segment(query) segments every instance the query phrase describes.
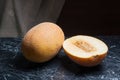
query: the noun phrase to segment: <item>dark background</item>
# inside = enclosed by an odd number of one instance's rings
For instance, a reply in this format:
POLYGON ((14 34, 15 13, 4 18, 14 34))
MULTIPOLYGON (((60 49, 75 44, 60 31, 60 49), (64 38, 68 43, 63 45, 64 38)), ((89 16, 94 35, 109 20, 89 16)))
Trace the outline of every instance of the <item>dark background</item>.
POLYGON ((112 1, 108 0, 66 0, 66 1, 60 16, 57 22, 57 24, 61 26, 65 34, 65 35, 69 36, 81 34, 88 35, 119 35, 120 33, 120 5, 119 0, 110 0, 112 1))

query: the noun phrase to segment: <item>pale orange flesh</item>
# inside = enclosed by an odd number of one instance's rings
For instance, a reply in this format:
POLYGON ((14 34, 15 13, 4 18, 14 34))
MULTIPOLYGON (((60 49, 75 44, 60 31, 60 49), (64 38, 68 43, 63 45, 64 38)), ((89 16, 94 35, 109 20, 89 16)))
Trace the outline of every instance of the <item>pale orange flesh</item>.
POLYGON ((86 52, 89 52, 96 51, 96 48, 91 45, 88 43, 84 41, 82 41, 80 40, 75 42, 72 44, 83 50, 86 52))

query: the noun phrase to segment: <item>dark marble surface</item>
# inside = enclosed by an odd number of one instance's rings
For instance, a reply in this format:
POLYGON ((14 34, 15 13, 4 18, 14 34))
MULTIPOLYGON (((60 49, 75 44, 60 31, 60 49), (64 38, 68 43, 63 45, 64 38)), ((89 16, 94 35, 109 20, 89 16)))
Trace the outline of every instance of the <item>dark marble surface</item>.
POLYGON ((56 57, 48 62, 44 63, 33 63, 29 61, 28 61, 23 57, 21 52, 20 49, 21 43, 21 39, 19 38, 0 38, 0 80, 120 80, 120 36, 98 36, 98 38, 102 40, 107 44, 109 48, 109 52, 107 56, 100 65, 96 66, 97 67, 88 68, 82 67, 76 64, 69 59, 64 53, 63 48, 56 57))

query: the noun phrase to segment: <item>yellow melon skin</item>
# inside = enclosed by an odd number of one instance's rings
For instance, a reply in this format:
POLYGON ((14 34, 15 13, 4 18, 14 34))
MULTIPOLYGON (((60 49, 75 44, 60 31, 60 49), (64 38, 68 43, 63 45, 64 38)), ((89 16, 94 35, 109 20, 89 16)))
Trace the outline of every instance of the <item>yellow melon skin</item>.
POLYGON ((70 53, 65 50, 64 50, 68 57, 74 62, 82 66, 87 67, 91 67, 96 66, 101 63, 106 56, 107 54, 107 52, 101 55, 94 56, 87 58, 78 57, 76 56, 70 54, 72 53, 70 53))
POLYGON ((24 37, 22 41, 21 50, 23 54, 24 57, 29 60, 33 62, 42 63, 40 62, 45 62, 50 60, 57 55, 58 52, 61 48, 62 44, 64 40, 64 34, 61 28, 57 25, 51 22, 43 22, 35 26, 28 31, 24 37))

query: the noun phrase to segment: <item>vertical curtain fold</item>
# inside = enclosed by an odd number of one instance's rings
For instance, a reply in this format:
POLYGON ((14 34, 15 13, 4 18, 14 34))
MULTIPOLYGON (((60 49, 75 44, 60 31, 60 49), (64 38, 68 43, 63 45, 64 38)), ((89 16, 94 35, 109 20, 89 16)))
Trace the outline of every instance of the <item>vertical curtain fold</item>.
POLYGON ((33 26, 40 23, 41 22, 45 21, 56 22, 59 16, 65 1, 66 0, 6 0, 7 3, 5 7, 2 7, 6 10, 2 13, 4 14, 1 20, 0 31, 0 36, 7 37, 11 37, 24 36, 25 33, 33 26), (11 12, 13 14, 8 14, 11 12))

